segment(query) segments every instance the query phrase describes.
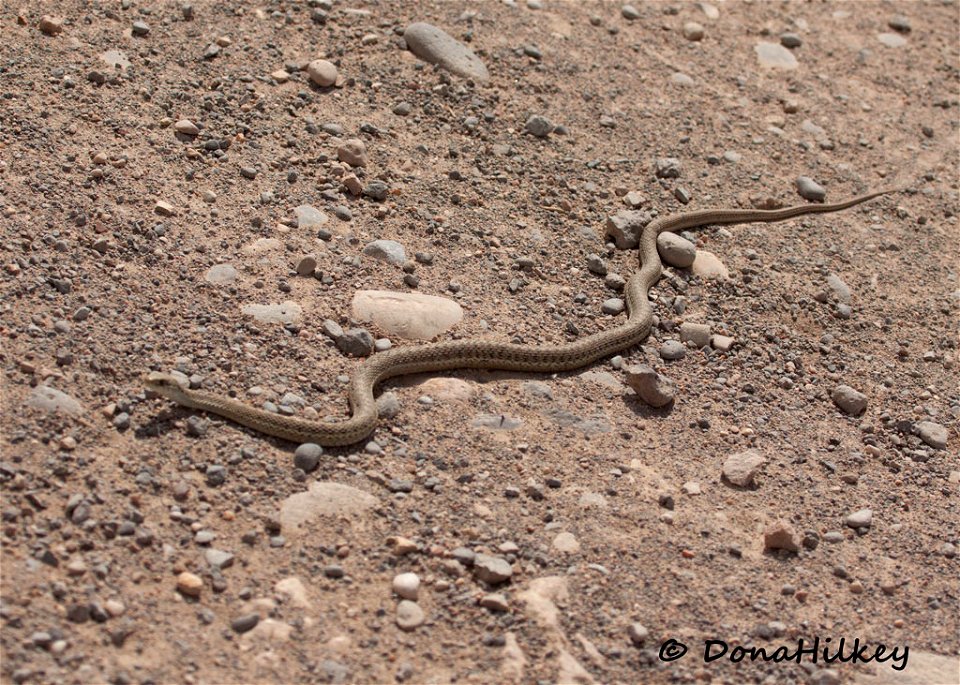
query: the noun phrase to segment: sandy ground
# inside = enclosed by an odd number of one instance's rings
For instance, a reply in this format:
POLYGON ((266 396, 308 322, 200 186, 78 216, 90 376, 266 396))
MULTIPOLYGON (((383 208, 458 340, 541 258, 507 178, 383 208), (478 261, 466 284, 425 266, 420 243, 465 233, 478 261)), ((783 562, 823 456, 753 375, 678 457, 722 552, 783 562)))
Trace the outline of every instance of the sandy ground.
MULTIPOLYGON (((955 683, 960 682, 958 388, 958 8, 951 2, 636 3, 636 18, 614 3, 315 2, 227 3, 32 3, 9 1, 0 7, 0 304, 2 543, 2 681, 21 683, 569 682, 588 683, 955 683), (305 416, 345 416, 346 377, 357 367, 321 330, 327 318, 351 329, 351 301, 358 290, 417 292, 457 301, 464 318, 437 339, 480 337, 533 344, 558 344, 623 322, 603 310, 617 283, 588 270, 589 254, 626 279, 636 268, 637 254, 604 241, 607 218, 632 207, 661 214, 716 207, 773 207, 802 203, 794 181, 809 176, 835 201, 884 186, 907 188, 840 214, 696 231, 689 236, 725 266, 726 280, 668 266, 653 295, 658 324, 644 346, 622 352, 626 364, 649 364, 677 385, 672 407, 650 409, 628 389, 621 366, 610 362, 555 376, 468 372, 390 381, 394 410, 366 444, 323 451, 315 471, 295 468, 295 446, 143 394, 142 372, 177 369, 207 389, 305 416), (844 641, 910 651, 906 671, 877 670, 876 664, 732 662, 734 648, 794 649, 819 637, 821 648, 844 641), (446 73, 407 51, 402 31, 414 21, 430 22, 473 49, 490 73, 486 83, 446 73), (682 359, 660 357, 685 322, 706 324, 733 344, 679 346, 682 359), (759 456, 752 484, 741 488, 722 478, 724 463, 749 449, 759 456), (399 267, 363 253, 378 238, 400 242, 410 263, 399 267), (318 57, 336 63, 339 81, 328 88, 312 84, 304 67, 318 57), (797 68, 766 68, 756 49, 784 42, 797 68), (851 416, 831 400, 839 384, 863 393, 866 411, 851 416), (349 137, 364 141, 367 166, 355 168, 337 159, 349 137), (286 302, 287 323, 260 322, 244 308, 286 302), (524 131, 532 114, 561 127, 541 139, 524 131), (679 178, 657 178, 656 162, 677 159, 679 178), (705 664, 704 644, 724 641, 728 654, 705 664), (294 216, 302 204, 322 212, 311 229, 294 216), (379 199, 351 193, 343 181, 352 174, 379 199), (669 639, 689 647, 683 659, 663 659, 669 639), (316 277, 296 274, 308 254, 316 259, 316 277)), ((418 344, 363 323, 395 346, 418 344)))

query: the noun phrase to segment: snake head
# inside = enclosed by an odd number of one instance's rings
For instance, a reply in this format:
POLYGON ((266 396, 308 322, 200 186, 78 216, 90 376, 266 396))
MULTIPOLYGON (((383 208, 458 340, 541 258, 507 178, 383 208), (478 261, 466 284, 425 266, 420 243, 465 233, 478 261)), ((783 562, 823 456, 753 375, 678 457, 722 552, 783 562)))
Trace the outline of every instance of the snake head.
POLYGON ((143 375, 142 382, 147 389, 166 398, 176 400, 180 397, 187 388, 185 381, 172 374, 157 372, 151 372, 143 375))

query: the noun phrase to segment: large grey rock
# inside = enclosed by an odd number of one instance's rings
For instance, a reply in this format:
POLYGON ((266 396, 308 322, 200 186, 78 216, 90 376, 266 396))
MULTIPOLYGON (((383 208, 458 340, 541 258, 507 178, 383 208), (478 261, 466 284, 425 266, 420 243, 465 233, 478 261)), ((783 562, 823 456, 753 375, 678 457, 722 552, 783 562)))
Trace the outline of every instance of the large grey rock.
POLYGON ((631 249, 637 247, 642 230, 653 220, 652 216, 648 211, 631 210, 619 212, 612 216, 608 217, 605 228, 605 235, 613 239, 617 249, 631 249))
POLYGON ((429 340, 452 327, 463 318, 463 311, 459 304, 450 299, 416 293, 407 293, 377 290, 362 290, 355 294, 351 305, 352 317, 360 322, 371 322, 387 334, 410 340, 429 340))
POLYGON ((489 73, 483 62, 468 48, 441 29, 430 24, 422 22, 417 22, 407 27, 404 33, 404 38, 409 49, 420 58, 432 64, 436 64, 453 73, 473 80, 479 83, 486 83, 489 79, 489 73))
POLYGON ((916 424, 917 433, 923 442, 936 449, 945 449, 948 438, 947 428, 937 423, 929 421, 923 421, 916 424))
POLYGON ((693 264, 696 257, 696 248, 693 243, 672 232, 665 232, 658 235, 657 240, 657 245, 658 251, 663 261, 672 266, 680 268, 685 268, 689 267, 693 264))
POLYGON ((863 414, 867 406, 867 397, 863 394, 849 386, 845 385, 839 385, 832 390, 831 394, 831 398, 837 407, 848 414, 855 415, 863 414))
POLYGON ((371 355, 374 350, 374 340, 372 334, 364 328, 354 328, 346 331, 334 341, 340 351, 349 356, 358 357, 365 357, 371 355))
POLYGON ((51 412, 59 411, 71 415, 78 415, 84 413, 84 408, 81 403, 69 395, 49 386, 44 385, 40 385, 33 389, 27 401, 27 405, 51 412))

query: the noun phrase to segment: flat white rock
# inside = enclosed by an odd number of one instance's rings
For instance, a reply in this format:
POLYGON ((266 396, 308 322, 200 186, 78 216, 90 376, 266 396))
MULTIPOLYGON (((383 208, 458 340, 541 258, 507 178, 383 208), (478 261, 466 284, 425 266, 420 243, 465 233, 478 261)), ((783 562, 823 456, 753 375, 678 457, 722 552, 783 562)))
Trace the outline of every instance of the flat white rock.
POLYGON ((449 329, 462 319, 463 311, 459 304, 450 299, 416 293, 406 293, 377 290, 361 290, 354 295, 351 307, 353 317, 360 322, 371 322, 388 334, 410 340, 428 340, 449 329))
POLYGON ((51 412, 60 411, 72 415, 78 415, 83 413, 84 409, 81 403, 69 395, 49 386, 44 385, 40 385, 32 390, 27 402, 28 405, 37 408, 51 412))
POLYGON ((761 42, 755 45, 755 50, 759 63, 764 67, 771 69, 788 70, 792 70, 798 68, 798 61, 791 51, 777 43, 761 42))
POLYGON ((262 323, 279 323, 284 324, 297 322, 301 318, 302 308, 298 303, 291 301, 286 301, 282 303, 274 303, 263 305, 255 304, 246 305, 241 311, 245 314, 251 316, 258 321, 262 323))
POLYGON ((321 518, 331 519, 362 514, 377 505, 380 501, 374 495, 356 488, 332 482, 313 482, 307 491, 292 495, 285 499, 281 505, 279 516, 282 531, 284 535, 311 534, 315 527, 312 523, 321 518))
POLYGON ((237 272, 236 268, 229 264, 220 264, 210 267, 206 273, 205 280, 214 285, 228 285, 233 283, 237 277, 237 272))
POLYGON ((697 250, 696 257, 691 267, 691 269, 694 274, 706 279, 717 279, 724 280, 729 278, 729 273, 726 267, 713 253, 703 250, 697 250))

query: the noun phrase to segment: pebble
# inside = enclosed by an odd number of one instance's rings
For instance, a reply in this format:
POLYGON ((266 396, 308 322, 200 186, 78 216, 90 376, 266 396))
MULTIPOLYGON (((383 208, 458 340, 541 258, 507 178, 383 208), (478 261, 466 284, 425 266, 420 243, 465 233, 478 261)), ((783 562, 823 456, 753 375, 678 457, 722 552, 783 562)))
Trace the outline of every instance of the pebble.
POLYGON ((369 243, 362 250, 363 254, 371 257, 380 261, 391 263, 401 267, 407 259, 404 247, 396 241, 380 239, 369 243))
POLYGON ((888 22, 889 27, 901 33, 907 33, 911 32, 912 28, 908 18, 902 15, 894 15, 888 22))
POLYGON ((418 599, 419 590, 421 581, 417 573, 407 572, 396 575, 392 582, 392 590, 401 598, 414 601, 418 599))
POLYGON ((497 593, 491 593, 483 596, 479 602, 480 606, 496 612, 506 612, 510 609, 508 601, 504 595, 497 593))
POLYGON ((798 192, 803 198, 811 201, 820 202, 824 201, 826 194, 826 190, 812 179, 805 176, 800 176, 795 181, 798 192))
POLYGON ((295 269, 298 275, 305 277, 308 277, 314 275, 317 265, 317 261, 314 255, 308 255, 301 258, 297 263, 295 269))
POLYGON ((173 216, 175 213, 175 208, 169 203, 162 200, 158 200, 155 204, 154 209, 155 213, 161 216, 173 216))
POLYGON ((929 421, 921 421, 916 424, 915 428, 920 439, 929 446, 938 449, 945 449, 948 439, 948 433, 945 427, 937 423, 929 421))
POLYGON ((176 132, 189 136, 194 136, 198 135, 200 131, 199 127, 190 120, 186 119, 180 119, 173 125, 176 132))
POLYGON ((137 20, 133 22, 131 31, 134 36, 143 37, 150 33, 150 29, 149 25, 145 22, 137 20))
POLYGON ((337 155, 339 160, 348 164, 353 167, 365 167, 367 164, 366 147, 364 141, 354 138, 344 141, 337 149, 337 155))
POLYGON ((693 265, 696 255, 696 248, 693 243, 672 232, 662 232, 657 237, 657 245, 658 251, 663 261, 672 266, 679 268, 687 268, 693 265))
POLYGON ((219 569, 225 569, 231 567, 234 562, 235 556, 231 553, 214 548, 210 548, 204 551, 204 557, 206 561, 212 568, 219 569))
POLYGON ((722 474, 725 479, 732 484, 741 487, 748 487, 752 485, 756 474, 766 462, 766 458, 756 450, 752 449, 733 454, 726 459, 722 468, 722 474))
POLYGON ((672 361, 683 359, 686 355, 686 346, 676 340, 666 340, 662 345, 659 352, 660 357, 665 360, 672 361))
POLYGON ((623 300, 619 298, 611 298, 604 301, 601 306, 601 310, 604 314, 613 315, 617 315, 621 313, 625 310, 625 304, 623 300))
POLYGON ((908 43, 907 39, 902 35, 895 33, 880 33, 877 37, 880 42, 887 47, 894 48, 902 47, 908 43))
POLYGON ((71 415, 79 415, 84 413, 84 407, 80 402, 71 396, 50 386, 38 385, 31 392, 27 400, 29 406, 51 412, 59 411, 71 415))
POLYGON ((418 22, 410 25, 404 30, 404 39, 410 51, 428 63, 437 64, 451 73, 470 79, 482 84, 489 80, 489 73, 483 62, 471 50, 441 29, 425 22, 418 22))
POLYGON ((797 68, 799 64, 795 56, 786 48, 780 44, 767 42, 759 42, 755 47, 755 51, 760 65, 766 68, 778 70, 792 70, 797 68))
POLYGON ((552 542, 552 547, 559 552, 573 554, 579 552, 581 547, 579 542, 575 536, 569 532, 561 532, 556 536, 552 542))
POLYGON ((254 612, 236 618, 231 621, 231 628, 236 632, 241 634, 252 630, 259 622, 260 618, 258 613, 254 612))
POLYGON ((363 194, 377 201, 381 202, 385 200, 389 192, 389 187, 383 181, 375 180, 367 184, 363 189, 363 194))
POLYGON ((725 352, 729 351, 736 342, 734 338, 718 334, 713 334, 711 337, 711 344, 714 349, 725 352))
POLYGON ((177 578, 176 589, 182 594, 193 597, 198 597, 201 593, 203 586, 203 580, 198 576, 189 572, 181 572, 177 578))
POLYGON ((674 401, 676 396, 676 386, 671 380, 659 374, 651 367, 644 365, 627 366, 625 370, 627 384, 631 387, 644 402, 653 407, 665 407, 674 401))
POLYGON ((399 628, 405 631, 412 631, 424 623, 425 619, 425 615, 423 609, 415 602, 404 599, 398 603, 396 611, 396 622, 399 628))
POLYGON ((494 585, 504 583, 512 577, 513 570, 510 564, 504 558, 483 554, 477 554, 474 559, 473 564, 473 571, 475 576, 482 581, 494 585))
POLYGON ((307 67, 307 72, 311 81, 321 87, 328 87, 333 85, 337 82, 338 72, 336 65, 326 60, 318 59, 310 62, 307 67))
POLYGON ((681 342, 691 341, 698 348, 709 346, 711 337, 711 327, 706 324, 702 324, 691 322, 683 322, 680 327, 680 338, 681 342))
POLYGON ((683 29, 683 35, 688 41, 695 42, 702 40, 704 36, 704 27, 699 23, 690 21, 684 24, 683 29))
POLYGON ((298 303, 291 301, 286 301, 282 303, 274 303, 263 305, 254 304, 246 305, 242 308, 242 312, 246 315, 252 316, 256 320, 262 323, 277 324, 291 324, 299 321, 302 314, 302 307, 298 303))
POLYGON ((838 385, 831 392, 831 398, 835 405, 847 414, 856 415, 862 414, 866 409, 868 400, 866 396, 851 387, 847 385, 838 385))
POLYGON ((327 223, 328 218, 325 213, 310 205, 300 205, 293 209, 296 220, 298 229, 305 230, 317 229, 327 223))
POLYGON ((796 553, 800 552, 800 546, 799 537, 791 525, 783 521, 777 521, 766 528, 764 532, 764 547, 768 550, 774 550, 781 549, 796 553))
POLYGON ((545 117, 541 115, 531 115, 527 120, 525 124, 525 131, 538 138, 545 138, 550 134, 554 127, 552 123, 545 117))
POLYGON ((621 13, 624 18, 630 21, 632 21, 640 18, 641 14, 634 6, 628 4, 623 6, 622 5, 621 13))
POLYGON ((674 72, 670 77, 671 82, 677 85, 688 87, 695 85, 695 82, 692 77, 684 73, 678 72, 674 72))
POLYGON ((674 178, 680 178, 682 170, 680 159, 674 158, 660 158, 655 161, 654 168, 655 175, 659 178, 669 179, 674 178))
POLYGON ((868 528, 871 526, 873 513, 871 509, 863 509, 848 515, 845 519, 845 523, 848 527, 856 529, 863 528, 868 528))
POLYGON ((39 30, 46 35, 53 36, 60 34, 63 30, 63 19, 49 15, 43 15, 39 22, 39 30))
POLYGON ((320 458, 324 452, 320 445, 312 443, 303 443, 296 448, 294 456, 294 466, 302 470, 308 474, 317 468, 320 458))
POLYGON ((781 34, 780 39, 781 45, 789 49, 800 47, 802 44, 802 39, 798 34, 788 32, 781 34))
POLYGON ((371 333, 365 329, 361 328, 355 328, 345 331, 343 335, 336 339, 336 344, 339 350, 348 356, 357 357, 365 357, 373 354, 374 348, 374 339, 371 333))
POLYGON ((637 646, 642 646, 650 635, 649 630, 642 624, 634 621, 627 629, 628 636, 633 644, 637 646))
POLYGON ((238 274, 236 268, 228 264, 220 264, 212 266, 207 271, 204 278, 208 282, 215 285, 228 285, 234 283, 238 274))

